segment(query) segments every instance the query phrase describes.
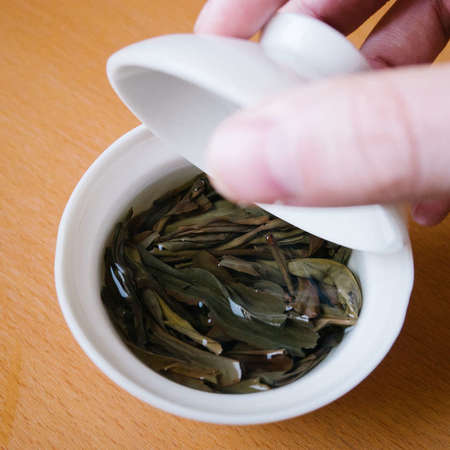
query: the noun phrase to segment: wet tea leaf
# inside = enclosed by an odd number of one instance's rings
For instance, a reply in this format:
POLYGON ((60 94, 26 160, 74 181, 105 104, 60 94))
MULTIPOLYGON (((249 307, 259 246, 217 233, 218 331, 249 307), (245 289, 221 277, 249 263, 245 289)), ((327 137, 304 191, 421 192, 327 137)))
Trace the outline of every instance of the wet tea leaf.
POLYGON ((253 287, 259 291, 264 292, 280 297, 281 299, 288 300, 289 298, 284 289, 278 284, 268 280, 260 280, 253 283, 253 287))
POLYGON ((291 370, 293 366, 293 360, 284 349, 276 350, 237 350, 234 348, 226 355, 232 358, 240 361, 241 365, 246 373, 251 373, 253 376, 259 373, 272 372, 285 372, 291 370))
POLYGON ((217 251, 235 248, 241 246, 250 240, 259 233, 271 230, 278 227, 285 225, 286 223, 280 219, 273 219, 266 223, 230 241, 223 245, 216 248, 217 251))
POLYGON ((176 357, 183 358, 194 364, 207 369, 213 369, 218 371, 218 383, 225 386, 237 383, 241 378, 242 373, 240 365, 238 361, 228 358, 216 355, 207 351, 201 350, 178 339, 165 331, 158 326, 155 326, 150 337, 151 342, 165 349, 176 357))
POLYGON ((225 267, 232 270, 248 274, 258 278, 259 274, 253 266, 253 262, 246 261, 233 256, 224 256, 220 261, 218 265, 220 267, 225 267))
POLYGON ((275 266, 270 265, 268 261, 261 260, 253 261, 248 261, 229 255, 221 257, 219 266, 251 275, 255 277, 262 278, 283 285, 285 282, 282 274, 275 263, 275 266))
POLYGON ((338 293, 338 298, 344 309, 352 317, 357 318, 362 304, 362 294, 358 283, 352 272, 344 265, 331 260, 315 258, 313 259, 306 258, 294 260, 289 263, 289 269, 292 274, 300 277, 307 278, 311 277, 321 282, 336 286, 338 293))
POLYGON ((292 281, 290 275, 288 271, 287 262, 285 257, 283 253, 278 246, 275 238, 272 232, 266 235, 266 239, 272 252, 274 260, 276 262, 284 280, 286 286, 289 293, 293 298, 294 295, 294 289, 292 281))
POLYGON ((320 313, 320 306, 319 293, 317 287, 308 279, 302 278, 298 278, 298 283, 295 297, 292 303, 294 310, 298 313, 306 316, 309 318, 316 318, 320 313))
POLYGON ((228 271, 224 268, 219 266, 219 260, 213 255, 207 251, 199 251, 192 259, 192 263, 194 267, 200 268, 208 271, 214 275, 219 279, 223 281, 232 281, 232 277, 228 271))
POLYGON ((218 387, 218 390, 223 393, 234 394, 242 394, 258 392, 266 391, 271 388, 265 384, 261 382, 259 378, 252 378, 230 386, 222 387, 218 387))
POLYGON ((207 385, 202 381, 198 379, 192 378, 188 376, 181 374, 170 372, 164 375, 171 380, 175 382, 197 390, 208 392, 214 392, 212 388, 207 385))
POLYGON ((186 320, 179 316, 159 297, 158 299, 162 312, 166 318, 165 325, 172 328, 188 337, 199 344, 205 347, 212 352, 218 355, 222 353, 222 347, 219 343, 212 339, 202 335, 186 320))
POLYGON ((171 366, 166 369, 171 373, 181 375, 195 379, 203 381, 207 381, 213 384, 218 384, 218 378, 219 372, 214 369, 207 369, 199 367, 191 366, 182 363, 178 363, 171 366))
POLYGON ((115 328, 130 350, 145 364, 168 379, 197 390, 235 394, 260 392, 293 382, 312 370, 341 341, 345 328, 355 324, 362 304, 361 291, 356 278, 346 266, 352 250, 326 241, 294 227, 256 206, 243 208, 224 199, 214 190, 204 174, 199 175, 158 198, 145 210, 133 216, 133 209, 114 228, 104 259, 104 285, 101 290, 102 301, 115 328))
POLYGON ((266 292, 260 292, 253 288, 250 288, 241 283, 231 283, 226 285, 231 295, 232 300, 237 304, 242 307, 246 314, 265 323, 274 326, 280 326, 286 321, 287 317, 285 313, 286 307, 284 300, 279 297, 266 292))

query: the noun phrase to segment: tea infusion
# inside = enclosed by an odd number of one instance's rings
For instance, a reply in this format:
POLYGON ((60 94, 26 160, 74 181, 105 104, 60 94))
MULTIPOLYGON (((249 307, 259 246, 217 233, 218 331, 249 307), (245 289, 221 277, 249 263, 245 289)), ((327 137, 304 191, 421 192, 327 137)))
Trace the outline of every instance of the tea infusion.
POLYGON ((193 180, 157 199, 149 209, 135 216, 131 210, 125 219, 114 228, 111 245, 105 250, 105 273, 102 299, 112 321, 126 344, 137 357, 155 371, 178 383, 204 391, 226 393, 247 393, 263 391, 293 382, 315 367, 342 339, 345 328, 356 323, 362 302, 361 292, 357 279, 346 265, 351 253, 349 249, 323 240, 293 226, 255 206, 243 208, 225 200, 211 187, 205 175, 201 174, 193 180))

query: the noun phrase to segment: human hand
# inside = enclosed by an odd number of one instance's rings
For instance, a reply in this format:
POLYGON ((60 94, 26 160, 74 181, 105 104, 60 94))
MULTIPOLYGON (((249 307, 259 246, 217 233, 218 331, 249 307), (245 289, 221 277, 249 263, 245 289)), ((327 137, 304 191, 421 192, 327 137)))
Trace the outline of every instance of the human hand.
MULTIPOLYGON (((385 68, 385 70, 320 81, 298 87, 257 107, 237 113, 219 126, 211 141, 209 151, 209 167, 217 188, 226 196, 236 201, 270 203, 279 200, 292 204, 315 206, 333 206, 406 201, 413 205, 412 215, 419 224, 432 225, 444 220, 450 209, 450 63, 431 67, 417 65, 432 62, 448 41, 450 34, 450 0, 398 0, 373 31, 362 47, 362 52, 374 68, 385 68), (393 69, 408 65, 416 65, 410 68, 393 69)), ((248 38, 258 31, 277 10, 307 14, 320 18, 345 34, 350 33, 387 1, 380 0, 209 0, 201 12, 196 25, 196 32, 248 38)))

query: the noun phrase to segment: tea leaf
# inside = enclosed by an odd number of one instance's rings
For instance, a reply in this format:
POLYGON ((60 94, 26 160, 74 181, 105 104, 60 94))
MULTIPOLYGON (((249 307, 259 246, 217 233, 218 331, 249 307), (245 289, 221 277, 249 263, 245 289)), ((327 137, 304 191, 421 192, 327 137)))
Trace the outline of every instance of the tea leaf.
POLYGON ((352 250, 323 240, 293 226, 255 206, 243 208, 223 199, 211 186, 205 174, 201 174, 155 200, 149 208, 133 216, 133 209, 114 227, 110 244, 105 251, 104 285, 101 291, 102 301, 112 322, 127 346, 145 364, 171 380, 205 392, 240 393, 259 392, 295 381, 319 364, 342 338, 345 328, 356 323, 362 300, 361 291, 356 278, 346 266, 352 250))
POLYGON ((279 297, 282 299, 287 300, 289 299, 289 297, 281 286, 278 284, 268 280, 260 280, 253 283, 253 287, 259 291, 260 292, 266 292, 279 297))
POLYGON ((314 318, 318 316, 320 312, 320 303, 318 290, 316 286, 309 280, 304 278, 298 278, 298 283, 297 290, 295 298, 292 303, 293 308, 297 313, 302 314, 310 318, 314 318))
POLYGON ((285 348, 296 355, 303 355, 302 349, 307 348, 313 348, 317 341, 318 335, 310 328, 293 322, 287 323, 282 327, 274 327, 252 319, 247 315, 244 309, 229 297, 227 302, 214 296, 215 297, 205 298, 205 302, 218 325, 225 329, 228 334, 235 339, 245 342, 259 348, 276 347, 285 348))
POLYGON ((280 250, 272 233, 268 233, 266 236, 267 243, 268 243, 271 250, 274 258, 279 268, 288 290, 288 291, 291 296, 294 296, 294 290, 293 286, 292 281, 288 272, 287 266, 287 262, 283 254, 280 250))
POLYGON ((176 383, 184 385, 193 389, 199 390, 207 392, 213 392, 213 389, 206 385, 203 381, 180 374, 169 372, 165 376, 176 383))
POLYGON ((347 264, 352 252, 352 250, 348 248, 344 247, 341 246, 336 252, 333 257, 333 260, 342 264, 347 264))
POLYGON ((344 309, 352 317, 357 318, 362 302, 362 294, 358 282, 350 270, 344 265, 331 260, 315 258, 311 259, 306 258, 291 261, 288 266, 291 273, 299 277, 307 278, 311 277, 324 283, 336 286, 338 293, 338 298, 344 309))
POLYGON ((218 384, 217 374, 218 376, 219 372, 214 369, 208 369, 200 368, 183 364, 179 364, 171 366, 167 370, 171 373, 181 375, 195 379, 203 381, 207 381, 213 384, 218 384))
POLYGON ((198 366, 209 369, 214 369, 219 372, 218 379, 218 383, 222 385, 228 385, 236 383, 241 379, 242 372, 238 361, 228 358, 216 355, 206 351, 198 349, 178 339, 165 331, 160 327, 155 324, 150 337, 151 342, 167 350, 176 357, 184 358, 198 366))
POLYGON ((219 266, 219 261, 217 258, 207 251, 200 251, 193 257, 192 261, 194 267, 200 268, 208 271, 214 275, 218 278, 223 281, 231 281, 232 277, 229 273, 225 268, 219 266))
POLYGON ((205 347, 209 350, 218 355, 222 353, 222 346, 217 342, 212 339, 202 335, 196 330, 192 326, 189 322, 179 316, 159 297, 158 300, 166 320, 165 324, 168 326, 185 335, 194 341, 205 347))
POLYGON ((220 200, 215 202, 214 208, 205 213, 200 214, 185 218, 172 223, 166 227, 166 232, 172 232, 181 226, 192 225, 197 225, 204 226, 216 221, 224 221, 236 224, 260 224, 260 221, 266 221, 270 219, 266 212, 256 206, 243 209, 228 201, 224 200, 220 200))
POLYGON ((343 329, 333 328, 319 340, 317 348, 307 356, 299 361, 294 369, 288 372, 279 374, 274 374, 271 378, 269 373, 264 373, 264 381, 274 387, 282 386, 295 380, 303 376, 310 371, 325 358, 332 349, 339 344, 343 336, 343 329))
POLYGON ((251 378, 253 379, 248 379, 236 384, 230 386, 222 387, 217 387, 220 392, 232 394, 242 394, 249 393, 266 391, 270 389, 270 387, 260 381, 259 378, 251 378))
POLYGON ((279 269, 270 265, 267 261, 260 260, 256 261, 248 261, 232 256, 223 256, 220 261, 219 266, 224 267, 255 276, 272 281, 279 284, 284 284, 284 279, 279 269))
POLYGON ((141 244, 143 247, 147 248, 156 240, 160 237, 159 233, 154 232, 151 230, 147 230, 145 231, 137 234, 132 237, 132 242, 141 244))
MULTIPOLYGON (((179 271, 186 282, 182 289, 185 294, 201 300, 207 305, 216 322, 232 337, 260 348, 275 346, 288 349, 295 354, 302 355, 302 348, 313 348, 318 336, 311 328, 293 322, 286 325, 280 329, 255 320, 251 320, 251 314, 232 299, 223 285, 211 274, 201 269, 184 269, 179 271)), ((168 273, 164 276, 167 280, 168 273)))
POLYGON ((252 247, 233 249, 222 250, 210 249, 207 251, 216 256, 231 256, 248 257, 261 258, 272 257, 270 250, 265 246, 254 246, 252 247))
POLYGON ((182 237, 178 239, 173 239, 169 241, 162 241, 157 244, 159 250, 166 250, 171 252, 175 252, 192 249, 196 249, 207 248, 212 247, 223 241, 231 238, 230 234, 222 233, 220 234, 209 234, 203 235, 196 237, 182 237))
POLYGON ((246 225, 237 225, 219 222, 214 222, 209 225, 201 227, 202 226, 181 226, 176 230, 161 237, 162 241, 170 240, 174 238, 179 238, 185 236, 189 236, 205 234, 212 233, 240 233, 247 232, 249 227, 246 225))
POLYGON ((252 262, 246 261, 233 256, 226 256, 220 259, 218 266, 221 267, 225 267, 237 271, 251 275, 257 277, 260 275, 255 269, 252 262))
POLYGON ((164 328, 164 320, 161 308, 159 301, 160 297, 156 292, 150 289, 145 289, 142 294, 142 299, 144 304, 149 312, 160 326, 164 328))
POLYGON ((357 320, 356 318, 350 317, 343 311, 336 307, 332 307, 325 305, 321 305, 321 315, 319 319, 315 323, 314 331, 318 331, 325 327, 329 325, 337 325, 345 327, 352 326, 356 324, 357 320))
POLYGON ((228 290, 232 293, 231 297, 235 303, 244 308, 249 315, 265 323, 275 326, 280 326, 286 321, 287 317, 285 313, 286 305, 284 301, 278 296, 274 296, 269 293, 259 292, 256 290, 248 287, 241 283, 231 283, 226 285, 228 290))
POLYGON ((219 341, 223 343, 227 343, 233 341, 233 340, 234 339, 227 335, 225 331, 220 327, 216 324, 214 324, 209 331, 208 330, 207 336, 211 338, 219 341))
POLYGON ((324 283, 320 283, 318 284, 319 296, 322 303, 326 302, 332 305, 337 305, 340 303, 338 297, 338 291, 335 285, 331 285, 324 283))
POLYGON ((135 345, 130 342, 126 342, 127 345, 139 360, 143 361, 142 362, 151 366, 153 370, 157 371, 157 372, 170 369, 172 367, 182 364, 186 364, 186 362, 180 359, 165 355, 161 355, 145 349, 139 347, 135 345))
POLYGON ((230 357, 240 361, 241 365, 246 373, 252 373, 253 376, 259 373, 270 372, 285 372, 291 370, 293 366, 293 360, 284 349, 276 350, 250 350, 246 351, 233 348, 234 349, 226 354, 230 357))
POLYGON ((265 231, 271 230, 278 227, 285 225, 285 222, 280 219, 274 219, 252 230, 247 233, 236 238, 216 248, 216 251, 234 248, 242 245, 251 239, 259 233, 265 231))
MULTIPOLYGON (((274 231, 271 233, 274 239, 276 239, 278 243, 282 243, 291 239, 296 239, 299 241, 296 243, 303 243, 308 244, 310 241, 310 236, 303 231, 298 229, 287 231, 274 231)), ((262 235, 255 238, 250 241, 249 240, 249 244, 266 244, 267 240, 265 235, 262 235)))
POLYGON ((310 237, 308 253, 307 257, 314 255, 322 246, 324 242, 324 240, 318 237, 311 235, 310 237))

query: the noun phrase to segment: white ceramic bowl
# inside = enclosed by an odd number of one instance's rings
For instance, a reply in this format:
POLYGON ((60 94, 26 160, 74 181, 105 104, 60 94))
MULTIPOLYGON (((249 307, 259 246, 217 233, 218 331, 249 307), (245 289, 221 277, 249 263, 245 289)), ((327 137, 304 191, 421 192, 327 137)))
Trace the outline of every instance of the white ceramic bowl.
POLYGON ((338 398, 354 387, 374 369, 390 349, 402 327, 413 283, 413 266, 411 249, 409 244, 396 254, 382 255, 360 252, 353 252, 350 264, 359 277, 362 285, 364 302, 360 318, 356 326, 348 332, 342 343, 317 367, 301 379, 287 386, 265 392, 241 395, 230 395, 201 392, 177 384, 159 375, 144 365, 124 346, 106 314, 100 298, 104 245, 114 225, 132 205, 138 210, 163 193, 192 176, 198 171, 183 159, 166 151, 160 142, 141 126, 120 138, 97 159, 80 181, 67 204, 59 228, 56 251, 55 274, 57 293, 64 316, 76 340, 91 359, 107 376, 136 397, 156 407, 184 417, 202 421, 226 424, 256 424, 286 419, 312 411, 338 398))

